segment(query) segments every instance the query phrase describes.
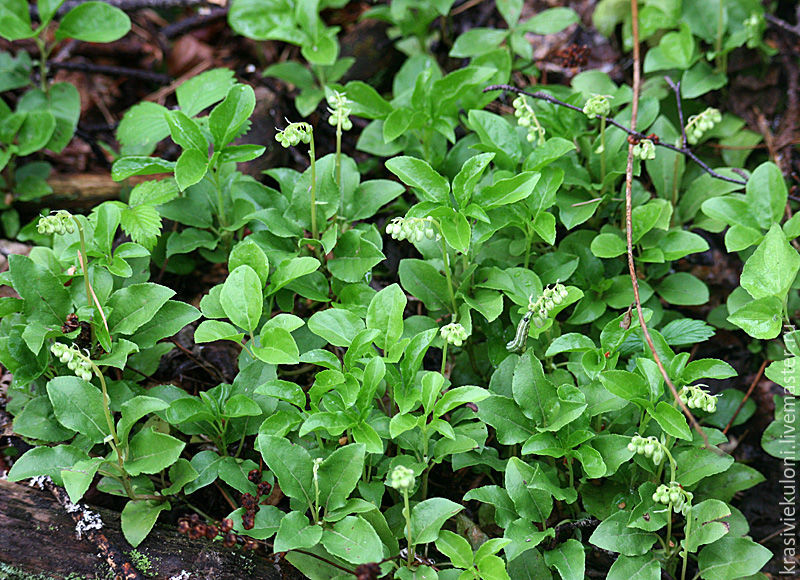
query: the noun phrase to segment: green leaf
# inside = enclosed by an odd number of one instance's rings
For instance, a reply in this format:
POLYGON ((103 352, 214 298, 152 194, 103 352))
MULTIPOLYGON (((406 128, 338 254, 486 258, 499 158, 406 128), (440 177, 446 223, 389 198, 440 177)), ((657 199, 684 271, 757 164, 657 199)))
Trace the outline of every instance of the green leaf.
POLYGON ((34 35, 31 25, 28 4, 27 0, 7 0, 0 4, 0 36, 10 41, 18 40, 28 38, 34 35))
POLYGON ((539 172, 529 172, 523 172, 508 178, 499 180, 493 184, 484 188, 478 193, 473 196, 474 201, 485 208, 497 207, 517 202, 529 197, 533 191, 541 176, 539 172))
POLYGON ((545 522, 552 509, 552 496, 550 492, 530 487, 531 482, 543 476, 538 465, 532 466, 513 456, 507 463, 504 483, 509 496, 513 502, 517 513, 521 517, 530 521, 545 522))
POLYGON ((356 283, 364 280, 371 269, 386 258, 379 248, 366 238, 362 232, 350 229, 339 239, 333 251, 333 258, 326 263, 331 274, 340 280, 350 283, 356 283))
POLYGON ((732 457, 726 454, 720 454, 716 452, 702 448, 690 448, 679 452, 675 455, 675 459, 678 465, 677 476, 677 481, 685 487, 691 486, 708 476, 726 471, 734 461, 732 457))
POLYGON ((354 115, 369 119, 380 119, 389 115, 393 110, 391 104, 378 94, 378 92, 370 85, 361 81, 351 81, 345 86, 346 96, 352 103, 351 107, 354 115))
POLYGON ((143 417, 151 413, 169 408, 169 403, 154 397, 140 395, 132 398, 123 403, 121 407, 121 418, 118 423, 117 428, 117 434, 120 441, 123 445, 127 445, 128 437, 131 429, 136 422, 143 417))
POLYGON ((463 165, 461 169, 453 180, 452 187, 454 196, 459 207, 462 210, 468 205, 473 194, 473 191, 480 180, 486 168, 495 156, 495 153, 483 153, 469 158, 463 165))
POLYGON ((320 506, 324 507, 326 513, 345 505, 347 499, 356 486, 361 477, 364 468, 365 450, 364 446, 360 444, 350 444, 337 449, 323 461, 318 470, 320 496, 320 506))
POLYGON ((236 325, 253 333, 262 315, 263 305, 262 285, 259 277, 253 268, 245 264, 238 267, 229 274, 224 283, 220 295, 220 303, 229 319, 236 325))
POLYGON ((60 445, 53 447, 41 446, 30 449, 15 461, 8 473, 8 480, 13 482, 41 475, 47 475, 58 485, 63 485, 61 471, 72 467, 80 461, 89 459, 88 454, 84 450, 72 445, 60 445))
POLYGON ((179 86, 176 90, 178 104, 183 112, 189 117, 193 117, 211 105, 225 98, 231 88, 235 83, 233 70, 226 68, 219 68, 204 72, 193 77, 179 86))
POLYGON ((508 35, 508 30, 489 28, 472 28, 459 35, 456 39, 450 52, 449 56, 456 58, 468 58, 484 54, 500 45, 508 35))
POLYGON ((251 238, 247 238, 235 245, 228 257, 228 270, 232 271, 241 265, 248 265, 255 271, 261 281, 262 287, 266 285, 269 273, 269 261, 267 256, 263 249, 255 242, 251 238))
POLYGON ((459 252, 466 253, 470 245, 472 230, 468 221, 464 215, 460 212, 450 211, 448 215, 441 217, 440 222, 443 236, 448 245, 459 252))
POLYGON ((522 443, 536 433, 535 428, 530 419, 525 416, 515 401, 511 398, 493 394, 478 405, 478 417, 496 429, 498 442, 504 445, 512 445, 522 443))
POLYGON ((608 233, 601 233, 595 237, 592 241, 590 248, 593 254, 600 258, 613 258, 625 253, 627 248, 625 240, 616 234, 608 233))
POLYGON ((434 418, 442 416, 458 406, 468 403, 478 403, 488 398, 491 394, 488 390, 477 386, 463 386, 447 390, 436 402, 432 414, 434 418))
POLYGON ((177 110, 165 112, 165 118, 169 127, 172 140, 184 150, 195 149, 202 153, 206 159, 208 155, 208 143, 200 128, 196 122, 181 111, 177 110))
POLYGON ((314 492, 313 483, 313 462, 307 451, 302 447, 292 443, 284 438, 259 433, 256 445, 268 467, 278 480, 281 489, 287 496, 303 501, 305 505, 309 506, 313 505, 314 492))
POLYGON ((218 475, 223 481, 241 493, 247 493, 256 494, 256 485, 248 479, 248 473, 253 469, 259 468, 256 463, 248 459, 243 460, 228 456, 221 458, 218 467, 218 475))
POLYGON ((220 340, 228 340, 240 343, 244 336, 244 333, 240 332, 231 324, 223 321, 205 320, 196 328, 194 335, 194 339, 196 343, 205 343, 220 340))
POLYGON ((302 513, 298 511, 292 511, 285 515, 281 521, 274 543, 273 549, 277 551, 287 551, 295 549, 311 548, 321 541, 323 534, 323 530, 321 526, 311 524, 306 516, 302 513))
POLYGON ((669 321, 660 331, 666 342, 672 346, 681 345, 688 345, 704 341, 715 334, 714 328, 700 320, 696 320, 685 318, 669 321))
POLYGON ((782 327, 782 314, 783 306, 781 300, 775 296, 767 296, 749 302, 737 310, 726 319, 742 329, 751 336, 758 339, 774 339, 780 334, 782 327))
POLYGON ((182 329, 200 317, 200 312, 194 307, 184 302, 169 300, 162 306, 150 320, 141 326, 131 338, 141 349, 153 347, 159 340, 175 335, 182 329))
POLYGON ((215 248, 218 242, 218 237, 216 237, 209 231, 196 228, 187 228, 178 233, 174 232, 167 238, 166 251, 166 255, 168 258, 174 255, 191 253, 199 248, 205 248, 211 250, 215 248))
POLYGON ((95 457, 88 459, 79 461, 71 467, 61 471, 61 477, 70 499, 73 503, 78 503, 92 483, 99 467, 106 460, 101 457, 95 457))
POLYGON ((620 555, 612 565, 608 572, 607 580, 659 580, 661 577, 661 567, 659 562, 652 554, 647 554, 640 556, 632 556, 620 555))
POLYGON ((130 545, 136 547, 145 539, 152 529, 161 511, 170 509, 170 502, 161 502, 153 500, 130 500, 126 504, 121 513, 121 526, 123 534, 130 545))
POLYGON ((139 283, 122 288, 114 292, 110 297, 107 303, 111 310, 108 320, 109 331, 113 335, 118 334, 129 335, 151 320, 159 309, 176 293, 172 290, 154 283, 139 283))
POLYGON ((572 24, 579 22, 580 18, 576 12, 570 8, 562 7, 557 7, 544 10, 522 24, 519 28, 528 32, 543 35, 556 34, 572 24))
POLYGON ((649 399, 650 395, 650 389, 642 376, 628 371, 618 370, 608 370, 602 372, 599 377, 602 384, 609 392, 617 396, 630 401, 637 398, 649 399))
POLYGON ((468 541, 461 536, 448 530, 442 530, 439 535, 436 541, 436 546, 439 551, 449 558, 453 565, 457 567, 466 569, 471 567, 473 562, 473 551, 468 541))
POLYGON ((657 404, 656 409, 650 413, 665 432, 672 436, 690 441, 692 440, 692 434, 685 417, 682 412, 666 402, 662 401, 657 404))
POLYGON ((104 2, 90 1, 78 5, 73 8, 62 17, 55 35, 57 40, 72 38, 86 42, 101 43, 112 42, 121 38, 127 34, 131 27, 130 19, 123 11, 104 2))
POLYGON ((260 345, 252 345, 252 349, 257 358, 265 362, 272 364, 297 364, 299 361, 299 349, 293 337, 289 331, 284 328, 273 326, 269 328, 266 324, 262 329, 259 339, 260 345))
POLYGON ((723 520, 731 515, 731 508, 722 501, 715 499, 709 499, 692 506, 686 518, 691 521, 691 526, 686 528, 691 530, 689 535, 683 542, 689 552, 695 552, 702 545, 714 542, 727 534, 730 526, 729 522, 723 520))
POLYGON ((670 304, 681 305, 701 305, 706 303, 709 298, 709 291, 706 284, 688 272, 678 272, 668 276, 655 288, 660 296, 670 304))
POLYGON ((657 539, 656 534, 633 528, 629 528, 627 524, 629 517, 629 513, 622 511, 617 511, 601 522, 590 537, 589 541, 599 548, 629 556, 639 556, 648 552, 657 539))
POLYGON ((26 113, 17 134, 18 149, 17 153, 20 157, 28 155, 41 149, 47 145, 54 133, 56 126, 56 121, 54 116, 49 110, 37 110, 26 113))
POLYGON ((36 397, 30 400, 16 416, 13 423, 13 432, 18 435, 49 442, 58 442, 70 439, 75 434, 74 430, 65 428, 57 421, 49 398, 45 395, 36 397))
POLYGON ((464 509, 461 505, 444 498, 437 497, 425 500, 415 505, 411 511, 411 523, 412 537, 415 543, 421 544, 435 541, 444 522, 464 509))
POLYGON ((407 302, 406 296, 398 284, 394 283, 375 294, 372 298, 367 310, 366 327, 376 329, 381 332, 375 340, 375 344, 380 348, 386 351, 399 340, 403 333, 404 324, 403 315, 407 302))
POLYGON ((393 200, 403 193, 405 188, 397 182, 383 179, 362 181, 354 192, 345 191, 344 208, 343 215, 352 221, 363 220, 371 217, 377 213, 381 207, 393 200))
POLYGON ((408 258, 401 261, 398 270, 400 282, 405 290, 422 301, 428 310, 433 311, 449 309, 449 293, 447 280, 435 267, 428 262, 421 260, 408 258))
POLYGON ((170 134, 169 127, 166 120, 167 109, 161 105, 147 101, 143 101, 130 108, 124 115, 117 129, 117 138, 122 145, 121 152, 122 156, 135 155, 149 155, 155 150, 156 144, 170 134))
POLYGON ((176 162, 175 171, 175 179, 181 191, 201 181, 208 171, 209 163, 208 154, 194 149, 188 149, 183 151, 176 162))
POLYGON ((64 0, 37 0, 37 7, 39 14, 40 24, 45 25, 50 22, 58 10, 64 2, 64 0))
POLYGON ((277 267, 270 279, 270 284, 267 288, 267 295, 273 294, 294 280, 317 270, 320 265, 319 261, 311 257, 299 257, 283 261, 277 267))
POLYGON ((727 85, 728 79, 724 72, 715 72, 709 64, 705 60, 701 60, 689 69, 684 71, 680 82, 681 96, 685 99, 695 99, 713 90, 719 89, 727 85))
POLYGON ((378 535, 370 524, 360 516, 348 516, 334 524, 332 529, 324 530, 322 537, 322 545, 333 555, 353 564, 363 564, 380 561, 383 557, 383 545, 378 535))
POLYGON ((405 184, 418 190, 422 201, 434 201, 445 204, 449 204, 450 187, 447 179, 433 169, 426 161, 412 157, 402 156, 389 159, 386 163, 386 168, 399 177, 405 184))
POLYGON ((700 570, 700 576, 706 580, 727 580, 731 578, 738 578, 747 577, 758 572, 774 556, 770 550, 758 544, 748 537, 735 538, 729 537, 724 537, 702 549, 698 556, 698 563, 700 570))
POLYGON ((585 569, 585 553, 583 545, 578 540, 572 539, 568 539, 554 549, 549 551, 544 551, 544 559, 548 566, 557 570, 563 580, 583 580, 585 569))
POLYGON ((308 320, 308 327, 310 331, 324 339, 332 345, 344 347, 350 346, 353 339, 365 326, 362 319, 348 310, 331 308, 314 313, 308 320))
POLYGON ((765 162, 757 167, 747 181, 745 198, 751 212, 762 229, 770 229, 773 224, 780 223, 785 209, 788 194, 785 181, 778 166, 771 162, 765 162))
POLYGON ((800 267, 800 257, 795 249, 788 242, 779 224, 774 223, 755 251, 748 259, 743 268, 740 283, 753 297, 757 299, 769 296, 776 296, 783 299, 794 281, 800 267))
POLYGON ((149 175, 163 173, 171 173, 175 170, 176 163, 162 159, 146 156, 135 156, 133 155, 119 158, 115 161, 112 167, 112 179, 115 181, 120 181, 136 175, 149 175))
POLYGON ((94 443, 101 443, 109 433, 109 427, 104 410, 102 394, 98 389, 89 383, 75 376, 61 376, 48 381, 47 390, 56 417, 61 424, 68 428, 81 433, 94 443))
POLYGON ((231 87, 225 99, 210 112, 209 119, 209 129, 213 137, 215 149, 219 150, 239 135, 242 128, 247 122, 255 107, 255 95, 253 89, 248 85, 238 84, 231 87))
POLYGON ((129 456, 124 465, 126 471, 131 475, 135 476, 143 473, 150 474, 157 473, 173 464, 177 460, 186 444, 182 441, 164 433, 157 432, 148 427, 143 429, 131 438, 129 448, 129 456))

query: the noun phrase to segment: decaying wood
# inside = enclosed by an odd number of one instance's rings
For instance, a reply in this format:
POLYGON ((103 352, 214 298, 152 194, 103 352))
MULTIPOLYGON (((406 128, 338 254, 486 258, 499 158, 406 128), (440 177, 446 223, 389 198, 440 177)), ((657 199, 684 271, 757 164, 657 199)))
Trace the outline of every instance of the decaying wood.
MULTIPOLYGON (((85 538, 79 540, 76 536, 76 523, 49 492, 0 480, 0 578, 11 580, 25 578, 10 570, 16 569, 27 573, 42 574, 56 579, 71 578, 107 578, 109 569, 95 546, 85 538)), ((279 570, 265 558, 249 556, 236 549, 226 550, 220 543, 201 540, 192 541, 172 529, 157 525, 145 541, 135 550, 125 541, 120 529, 119 514, 108 510, 91 508, 102 516, 103 524, 102 532, 112 546, 123 553, 143 577, 164 579, 197 580, 203 579, 228 580, 251 578, 283 580, 301 578, 296 571, 279 570)))

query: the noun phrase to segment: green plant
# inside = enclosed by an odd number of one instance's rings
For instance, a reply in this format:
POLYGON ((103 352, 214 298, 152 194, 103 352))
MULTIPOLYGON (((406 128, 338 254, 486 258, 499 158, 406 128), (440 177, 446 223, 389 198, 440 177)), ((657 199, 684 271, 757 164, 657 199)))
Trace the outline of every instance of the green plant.
POLYGON ((34 27, 31 22, 28 3, 23 0, 8 0, 0 10, 0 37, 13 41, 32 38, 38 49, 38 60, 34 61, 26 51, 20 51, 15 57, 7 52, 0 52, 0 92, 26 88, 25 92, 17 101, 14 111, 0 98, 0 190, 3 194, 1 218, 7 237, 15 237, 20 229, 19 214, 11 207, 14 201, 32 201, 47 195, 52 191, 46 181, 51 171, 51 165, 44 161, 31 160, 21 165, 19 161, 45 149, 58 154, 68 145, 76 129, 81 109, 79 91, 70 83, 48 83, 48 57, 61 41, 71 38, 91 42, 111 42, 124 36, 130 29, 130 20, 122 11, 103 2, 86 2, 72 8, 60 17, 57 23, 55 19, 64 0, 42 0, 37 3, 39 25, 34 27), (40 86, 33 87, 30 80, 36 65, 40 86))
MULTIPOLYGON (((734 388, 718 392, 716 381, 736 377, 736 369, 696 348, 722 328, 747 332, 752 353, 791 324, 798 306, 798 219, 785 215, 790 200, 780 169, 757 152, 702 147, 708 141, 753 142, 741 120, 681 97, 703 94, 708 81, 684 73, 680 87, 670 79, 651 77, 645 89, 618 85, 600 71, 577 74, 569 86, 541 86, 535 93, 508 85, 514 54, 529 62, 524 32, 560 30, 575 20, 572 11, 551 11, 519 24, 521 2, 497 4, 509 28, 468 32, 454 41, 453 55, 472 60, 446 74, 430 51, 428 23, 445 14, 451 4, 402 2, 372 12, 392 22, 410 55, 393 80, 393 97, 383 96, 362 81, 344 87, 320 79, 309 102, 326 95, 336 152, 321 156, 312 119, 287 124, 276 140, 283 146, 309 145, 308 168, 270 168, 275 189, 238 174, 234 163, 254 158, 262 146, 234 146, 255 106, 252 90, 219 69, 177 88, 178 111, 144 102, 129 110, 118 131, 123 153, 112 168, 115 177, 171 172, 174 177, 136 185, 127 202, 104 202, 88 218, 64 213, 43 217, 33 254, 12 257, 4 279, 21 297, 0 299, 0 361, 14 373, 10 407, 16 432, 40 445, 15 463, 12 480, 47 473, 79 498, 99 472, 99 490, 128 497, 122 527, 132 544, 143 540, 161 510, 176 504, 197 511, 209 520, 201 499, 218 492, 228 502, 234 532, 271 547, 311 578, 349 578, 359 574, 393 578, 584 578, 594 548, 614 554, 602 570, 609 579, 757 575, 771 553, 749 537, 749 527, 733 497, 765 479, 756 471, 720 449, 729 429, 754 413, 752 401, 734 388), (191 392, 174 384, 149 385, 145 391, 135 371, 148 374, 170 345, 157 342, 200 317, 194 308, 170 300, 169 289, 148 282, 149 249, 156 264, 187 272, 194 263, 180 258, 199 248, 202 258, 227 265, 227 274, 199 302, 203 319, 194 330, 194 343, 204 344, 221 340, 235 347, 236 375, 191 392), (708 250, 722 231, 727 252, 738 252, 744 264, 740 285, 714 310, 709 287, 684 258, 708 250), (342 132, 351 129, 351 115, 372 120, 358 140, 362 151, 386 158, 385 168, 400 181, 364 178, 371 163, 358 164, 343 151, 342 132), (169 135, 182 149, 176 162, 151 156, 158 142, 169 135), (260 503, 265 483, 277 483, 286 499, 279 506, 260 503), (506 90, 515 93, 508 106, 484 110, 506 90), (396 276, 381 264, 391 254, 400 255, 396 276), (78 328, 64 327, 69 314, 88 332, 81 338, 78 328), (114 245, 120 227, 133 241, 114 245), (488 51, 475 38, 494 39, 488 51), (177 223, 162 232, 161 219, 177 223)), ((320 24, 320 4, 276 3, 274 12, 256 12, 253 1, 233 3, 230 19, 238 31, 299 44, 312 66, 335 66, 335 31, 320 24)), ((781 343, 767 346, 766 376, 785 386, 773 424, 764 432, 763 447, 776 458, 796 457, 782 436, 795 425, 797 334, 790 326, 781 343)), ((654 14, 679 8, 645 1, 645 34, 659 59, 685 32, 664 32, 659 38, 654 14)), ((670 71, 712 67, 700 52, 670 71)), ((723 46, 747 42, 725 27, 723 46)), ((723 14, 736 14, 747 2, 727 3, 723 14)))

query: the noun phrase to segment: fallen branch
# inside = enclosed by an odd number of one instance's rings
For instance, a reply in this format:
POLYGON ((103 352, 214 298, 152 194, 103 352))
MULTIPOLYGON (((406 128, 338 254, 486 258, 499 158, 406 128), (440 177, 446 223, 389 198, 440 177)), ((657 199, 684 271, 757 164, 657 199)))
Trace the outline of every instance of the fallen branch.
MULTIPOLYGON (((684 402, 680 398, 677 390, 670 378, 657 352, 653 341, 645 322, 639 292, 638 279, 633 256, 632 231, 632 193, 633 171, 633 144, 629 143, 627 160, 625 188, 627 260, 639 323, 646 341, 661 374, 669 388, 675 400, 680 407, 694 429, 701 435, 708 450, 712 448, 706 434, 684 402)), ((641 85, 639 36, 638 23, 638 5, 637 0, 631 0, 633 43, 633 92, 631 122, 631 131, 635 131, 641 85)))

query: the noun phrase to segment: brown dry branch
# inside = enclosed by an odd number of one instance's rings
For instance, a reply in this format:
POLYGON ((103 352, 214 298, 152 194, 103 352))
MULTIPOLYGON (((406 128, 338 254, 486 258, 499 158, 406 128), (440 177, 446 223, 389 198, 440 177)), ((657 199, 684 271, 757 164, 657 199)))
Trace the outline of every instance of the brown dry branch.
MULTIPOLYGON (((680 398, 677 390, 670 378, 658 354, 644 319, 639 292, 638 277, 634 263, 632 241, 632 193, 633 171, 633 145, 629 142, 626 172, 625 176, 626 228, 627 256, 628 265, 639 323, 646 341, 661 374, 677 402, 692 426, 702 436, 706 448, 712 449, 706 434, 684 402, 680 398)), ((633 44, 633 91, 631 121, 631 131, 635 131, 641 86, 640 55, 638 21, 638 0, 631 0, 633 44)))

